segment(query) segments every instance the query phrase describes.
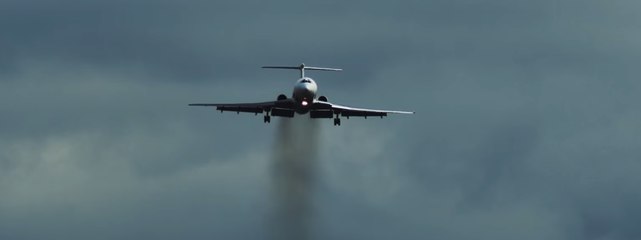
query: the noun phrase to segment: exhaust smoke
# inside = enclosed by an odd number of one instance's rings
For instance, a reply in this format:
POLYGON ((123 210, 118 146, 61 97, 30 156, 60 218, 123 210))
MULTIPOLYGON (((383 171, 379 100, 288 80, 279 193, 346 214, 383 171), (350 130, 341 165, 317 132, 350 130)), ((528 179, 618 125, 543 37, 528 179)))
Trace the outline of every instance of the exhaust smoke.
POLYGON ((272 211, 268 219, 271 232, 272 239, 309 239, 312 224, 314 189, 317 176, 315 171, 318 155, 319 123, 313 119, 301 117, 302 118, 283 118, 279 120, 271 169, 271 189, 272 211))

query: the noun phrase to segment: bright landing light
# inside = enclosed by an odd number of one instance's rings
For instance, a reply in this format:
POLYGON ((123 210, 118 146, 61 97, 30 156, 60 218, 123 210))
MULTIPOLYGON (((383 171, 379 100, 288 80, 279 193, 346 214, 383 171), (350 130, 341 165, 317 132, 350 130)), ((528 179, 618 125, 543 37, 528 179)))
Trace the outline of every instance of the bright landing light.
POLYGON ((308 102, 306 101, 302 101, 302 103, 300 103, 304 106, 307 106, 308 104, 308 102))

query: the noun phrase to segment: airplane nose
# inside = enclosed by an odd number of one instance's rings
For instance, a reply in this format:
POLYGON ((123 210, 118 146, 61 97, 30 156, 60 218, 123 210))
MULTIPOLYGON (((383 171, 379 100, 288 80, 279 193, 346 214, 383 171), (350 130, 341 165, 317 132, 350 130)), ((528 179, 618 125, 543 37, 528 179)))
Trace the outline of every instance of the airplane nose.
POLYGON ((310 86, 308 84, 302 83, 300 84, 296 87, 302 91, 308 91, 310 90, 310 86))
POLYGON ((312 89, 312 88, 311 84, 304 84, 304 87, 306 91, 311 91, 312 89))

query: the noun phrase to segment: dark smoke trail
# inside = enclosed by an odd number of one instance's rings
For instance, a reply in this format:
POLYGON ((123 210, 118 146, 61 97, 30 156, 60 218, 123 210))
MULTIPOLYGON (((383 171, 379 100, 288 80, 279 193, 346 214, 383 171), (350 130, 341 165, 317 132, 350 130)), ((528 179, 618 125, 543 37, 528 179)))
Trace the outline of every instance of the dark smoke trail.
POLYGON ((315 173, 316 161, 318 157, 318 122, 313 119, 301 117, 292 119, 280 119, 276 136, 275 149, 271 174, 272 188, 273 211, 269 220, 272 239, 297 239, 301 240, 309 239, 313 210, 312 204, 315 179, 317 177, 315 173))

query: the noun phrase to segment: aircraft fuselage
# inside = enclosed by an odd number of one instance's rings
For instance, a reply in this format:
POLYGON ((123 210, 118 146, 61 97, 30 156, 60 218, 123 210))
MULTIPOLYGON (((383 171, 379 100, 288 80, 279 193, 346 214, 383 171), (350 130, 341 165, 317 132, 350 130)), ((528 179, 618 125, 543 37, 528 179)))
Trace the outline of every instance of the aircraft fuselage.
POLYGON ((314 102, 318 88, 317 84, 312 79, 307 77, 303 77, 297 81, 294 87, 293 92, 292 99, 296 102, 297 106, 297 113, 305 113, 309 111, 309 106, 314 102))

